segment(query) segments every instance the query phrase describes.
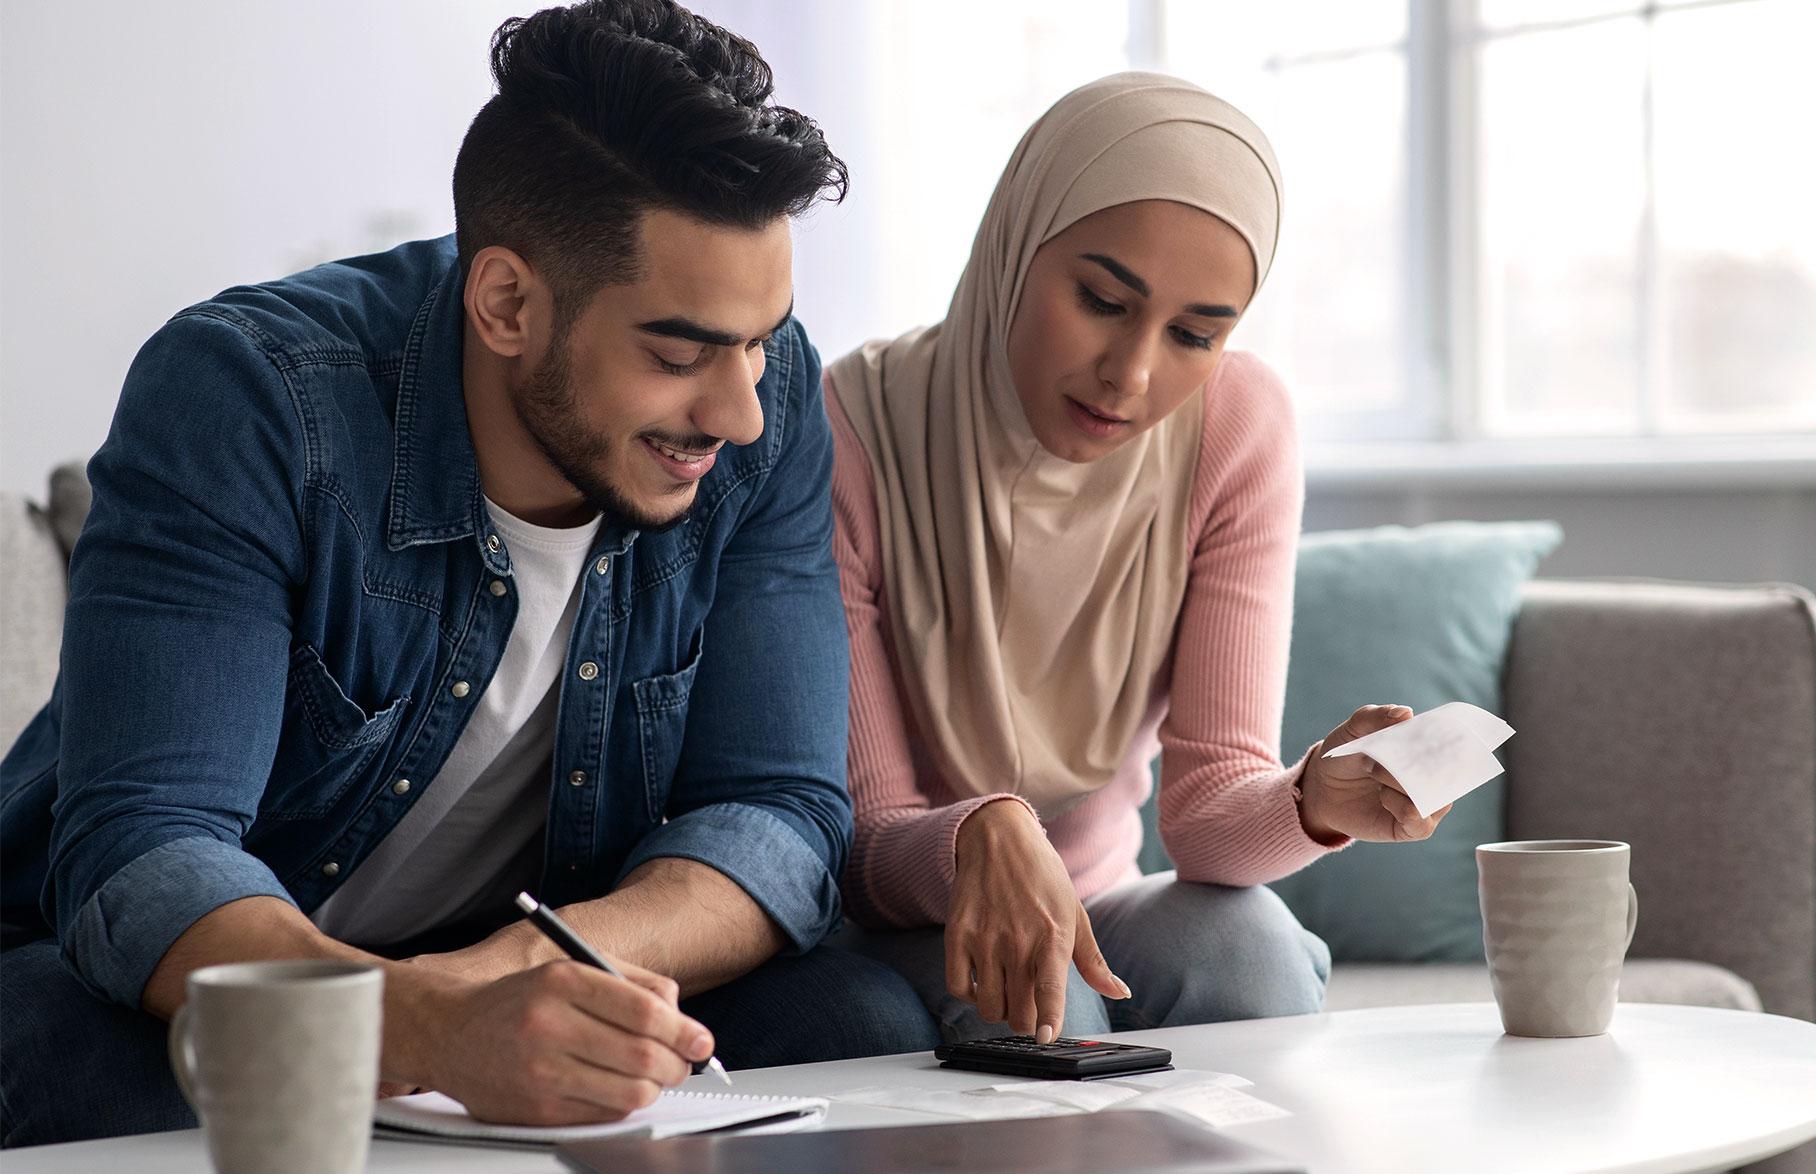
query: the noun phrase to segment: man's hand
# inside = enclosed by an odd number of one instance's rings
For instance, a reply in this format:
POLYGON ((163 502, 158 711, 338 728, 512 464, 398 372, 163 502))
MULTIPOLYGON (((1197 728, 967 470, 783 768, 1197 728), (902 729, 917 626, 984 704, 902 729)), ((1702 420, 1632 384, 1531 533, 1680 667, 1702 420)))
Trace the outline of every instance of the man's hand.
POLYGON ((1342 834, 1364 841, 1390 842, 1422 840, 1429 837, 1452 806, 1448 805, 1423 818, 1394 776, 1364 753, 1325 759, 1324 752, 1412 717, 1414 712, 1406 706, 1372 705, 1358 709, 1309 753, 1302 778, 1301 821, 1312 838, 1327 842, 1342 834))
POLYGON ((987 1022, 1008 1022, 1015 1031, 1048 1042, 1058 1035, 1063 1019, 1069 965, 1075 962, 1088 985, 1108 998, 1128 998, 1131 992, 1106 964, 1063 862, 1046 837, 1037 819, 1019 802, 1004 800, 984 804, 964 819, 957 836, 955 882, 944 935, 948 991, 973 1005, 987 1022))
POLYGON ((576 962, 563 959, 487 983, 468 986, 437 1009, 429 1052, 432 1087, 460 1101, 480 1120, 537 1125, 568 1125, 616 1120, 654 1101, 663 1087, 679 1084, 691 1073, 690 1061, 710 1057, 714 1044, 709 1031, 676 1009, 677 989, 674 981, 619 962, 629 982, 576 962))

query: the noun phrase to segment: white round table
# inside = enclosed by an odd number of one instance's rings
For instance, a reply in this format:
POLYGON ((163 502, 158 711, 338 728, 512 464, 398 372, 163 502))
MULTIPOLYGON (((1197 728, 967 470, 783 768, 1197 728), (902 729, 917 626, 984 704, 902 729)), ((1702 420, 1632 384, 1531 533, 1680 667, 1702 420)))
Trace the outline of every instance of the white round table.
MULTIPOLYGON (((1450 1004, 1346 1011, 1320 1015, 1128 1033, 1114 1037, 1172 1048, 1177 1067, 1236 1073, 1254 1082, 1248 1093, 1293 1111, 1293 1116, 1228 1128, 1230 1134, 1304 1163, 1314 1174, 1608 1172, 1663 1174, 1728 1169, 1816 1138, 1816 1023, 1754 1013, 1682 1006, 1620 1004, 1610 1034, 1583 1040, 1533 1040, 1504 1036, 1493 1004, 1450 1004)), ((739 1093, 817 1095, 875 1086, 961 1090, 1002 1082, 1003 1077, 944 1070, 926 1053, 734 1073, 739 1093)), ((201 1134, 189 1131, 8 1151, 0 1162, 7 1174, 58 1174, 113 1169, 152 1174, 207 1170, 201 1134)), ((371 1148, 370 1171, 471 1171, 551 1174, 559 1165, 546 1154, 379 1141, 371 1148)), ((928 1123, 924 1114, 834 1102, 827 1128, 928 1123)), ((716 1088, 710 1077, 695 1077, 701 1089, 716 1088)))
MULTIPOLYGON (((1227 1128, 1231 1135, 1305 1163, 1314 1174, 1402 1174, 1407 1172, 1661 1174, 1728 1169, 1816 1138, 1816 1023, 1730 1009, 1619 1003, 1609 1035, 1580 1039, 1524 1039, 1504 1035, 1493 1003, 1382 1008, 1118 1034, 1112 1038, 1169 1047, 1178 1067, 1235 1073, 1255 1082, 1246 1092, 1293 1111, 1294 1116, 1227 1128)), ((980 1087, 1005 1078, 941 1070, 928 1058, 904 1056, 738 1073, 738 1091, 804 1095, 860 1086, 980 1087)), ((925 1115, 835 1102, 826 1127, 928 1121, 925 1115)))

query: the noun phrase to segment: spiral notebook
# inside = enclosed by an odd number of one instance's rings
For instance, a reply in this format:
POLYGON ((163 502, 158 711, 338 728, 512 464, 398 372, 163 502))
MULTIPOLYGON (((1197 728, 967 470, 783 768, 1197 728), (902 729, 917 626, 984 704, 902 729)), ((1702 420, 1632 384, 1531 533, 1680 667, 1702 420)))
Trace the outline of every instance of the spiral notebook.
POLYGON ((787 1132, 816 1124, 824 1117, 828 1102, 821 1098, 797 1098, 668 1090, 649 1106, 615 1122, 588 1125, 545 1127, 488 1123, 474 1119, 459 1102, 439 1093, 424 1093, 380 1100, 375 1107, 375 1136, 485 1144, 550 1145, 571 1141, 621 1137, 660 1139, 682 1135, 733 1131, 753 1133, 787 1132))

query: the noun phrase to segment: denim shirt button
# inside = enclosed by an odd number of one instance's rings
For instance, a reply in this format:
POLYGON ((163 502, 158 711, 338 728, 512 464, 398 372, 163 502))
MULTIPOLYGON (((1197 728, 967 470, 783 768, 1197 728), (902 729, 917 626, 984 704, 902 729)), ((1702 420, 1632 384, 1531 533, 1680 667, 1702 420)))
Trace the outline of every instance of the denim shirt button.
POLYGON ((333 877, 337 876, 340 870, 340 866, 338 862, 331 861, 323 865, 321 871, 324 876, 329 877, 333 877))
POLYGON ((500 550, 501 546, 500 540, 496 534, 488 534, 485 540, 486 547, 489 552, 496 553, 500 550))
POLYGON ((470 686, 468 682, 464 680, 457 680, 451 687, 450 693, 457 699, 466 697, 470 691, 470 686))
POLYGON ((602 555, 595 563, 595 572, 602 575, 608 571, 610 564, 610 558, 602 555))
POLYGON ((579 787, 584 786, 587 781, 587 775, 585 771, 580 770, 576 770, 571 772, 568 778, 569 784, 575 787, 579 787))
POLYGON ((489 586, 490 594, 495 597, 502 597, 506 595, 507 589, 503 581, 494 579, 489 586))
POLYGON ((396 780, 392 785, 391 789, 394 794, 401 796, 406 794, 410 791, 412 784, 410 780, 405 778, 396 780))
POLYGON ((580 678, 587 681, 591 681, 597 677, 599 670, 598 665, 594 662, 590 661, 586 661, 579 666, 577 671, 580 678))

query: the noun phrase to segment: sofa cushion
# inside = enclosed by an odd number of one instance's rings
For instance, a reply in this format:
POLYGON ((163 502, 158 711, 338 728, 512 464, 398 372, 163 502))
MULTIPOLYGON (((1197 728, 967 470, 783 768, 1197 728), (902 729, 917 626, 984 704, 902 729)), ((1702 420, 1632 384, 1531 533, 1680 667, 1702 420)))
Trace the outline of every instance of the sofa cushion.
POLYGON ((1544 733, 1508 743, 1512 787, 1506 808, 1509 838, 1614 838, 1632 844, 1631 876, 1643 906, 1631 952, 1636 956, 1696 957, 1728 967, 1754 983, 1772 1013, 1816 1018, 1816 683, 1816 598, 1798 586, 1717 586, 1625 581, 1533 583, 1526 593, 1509 652, 1505 687, 1509 721, 1544 733))
POLYGON ((4 588, 0 588, 0 753, 11 747, 14 739, 50 696, 58 666, 64 605, 67 595, 67 569, 64 552, 48 514, 18 494, 0 493, 0 549, 7 552, 8 570, 4 588))
MULTIPOLYGON (((1281 745, 1288 762, 1366 703, 1403 703, 1421 712, 1450 701, 1464 701, 1501 714, 1500 676, 1523 584, 1563 536, 1555 522, 1443 522, 1410 529, 1399 527, 1306 535, 1300 546, 1289 673, 1281 745)), ((1355 844, 1272 886, 1307 927, 1327 940, 1336 961, 1478 961, 1483 957, 1473 847, 1503 838, 1504 775, 1460 800, 1430 839, 1420 843, 1355 844)))
POLYGON ((65 558, 69 556, 84 524, 92 503, 92 488, 86 476, 85 465, 80 462, 69 462, 54 469, 50 475, 47 513, 65 558))
MULTIPOLYGON (((1334 966, 1327 989, 1325 1010, 1332 1011, 1384 1006, 1493 1001, 1492 989, 1485 964, 1426 963, 1420 964, 1347 963, 1334 966)), ((1731 971, 1709 963, 1668 959, 1628 959, 1624 965, 1619 991, 1620 1001, 1680 1004, 1758 1011, 1762 1007, 1756 988, 1731 971)))

